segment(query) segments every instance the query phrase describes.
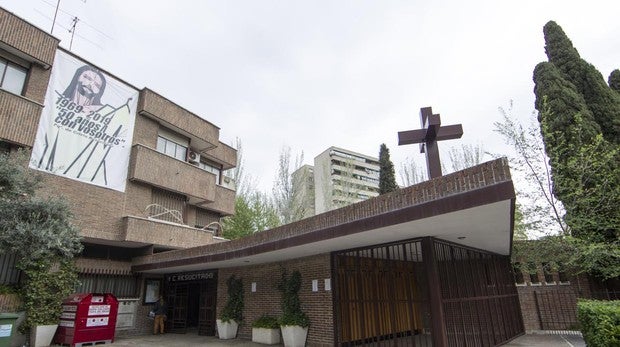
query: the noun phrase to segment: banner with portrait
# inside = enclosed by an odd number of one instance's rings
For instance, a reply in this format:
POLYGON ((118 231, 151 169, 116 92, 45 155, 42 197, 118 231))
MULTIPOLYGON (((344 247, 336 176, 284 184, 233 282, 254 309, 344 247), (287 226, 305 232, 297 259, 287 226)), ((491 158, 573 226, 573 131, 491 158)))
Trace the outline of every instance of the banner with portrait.
POLYGON ((43 109, 30 161, 31 168, 91 184, 124 192, 132 142, 138 94, 137 90, 73 56, 61 50, 57 50, 43 109))

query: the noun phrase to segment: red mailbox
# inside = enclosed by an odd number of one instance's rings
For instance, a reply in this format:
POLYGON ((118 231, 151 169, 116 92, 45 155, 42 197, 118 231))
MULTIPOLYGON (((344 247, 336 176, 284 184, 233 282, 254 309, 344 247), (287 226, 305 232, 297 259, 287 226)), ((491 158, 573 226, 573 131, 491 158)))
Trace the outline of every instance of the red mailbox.
POLYGON ((54 338, 55 343, 64 345, 68 344, 72 347, 76 346, 80 347, 84 343, 111 343, 114 341, 116 322, 118 310, 118 301, 112 294, 108 293, 103 294, 91 293, 81 293, 79 294, 74 294, 64 300, 62 306, 62 312, 59 325, 54 338))

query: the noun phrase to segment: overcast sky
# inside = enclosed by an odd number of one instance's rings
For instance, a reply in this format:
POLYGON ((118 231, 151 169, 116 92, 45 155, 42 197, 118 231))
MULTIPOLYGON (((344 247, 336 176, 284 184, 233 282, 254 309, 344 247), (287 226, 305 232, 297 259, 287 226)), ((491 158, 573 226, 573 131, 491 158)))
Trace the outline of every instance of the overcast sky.
MULTIPOLYGON (((612 70, 620 67, 620 1, 496 1, 392 1, 388 0, 308 1, 61 0, 54 35, 61 39, 61 46, 69 48, 72 35, 68 32, 74 15, 79 18, 71 51, 139 88, 148 87, 220 127, 220 140, 230 145, 238 137, 244 146, 244 170, 257 180, 259 189, 269 191, 275 178, 279 154, 283 146, 289 146, 294 156, 304 151, 305 163, 312 164, 313 158, 331 145, 378 157, 379 144, 386 143, 396 168, 409 157, 424 165, 424 158, 417 145, 397 146, 397 131, 420 128, 419 109, 431 105, 434 112, 441 114, 442 124, 463 123, 464 137, 440 144, 443 150, 463 144, 482 144, 487 151, 503 153, 507 151, 500 136, 493 132, 493 123, 502 119, 497 107, 506 107, 513 99, 515 115, 526 121, 534 109, 532 70, 538 62, 546 60, 542 27, 549 20, 555 20, 569 36, 583 58, 596 66, 606 79, 612 70)), ((57 0, 0 0, 1 6, 47 31, 51 28, 57 0)))

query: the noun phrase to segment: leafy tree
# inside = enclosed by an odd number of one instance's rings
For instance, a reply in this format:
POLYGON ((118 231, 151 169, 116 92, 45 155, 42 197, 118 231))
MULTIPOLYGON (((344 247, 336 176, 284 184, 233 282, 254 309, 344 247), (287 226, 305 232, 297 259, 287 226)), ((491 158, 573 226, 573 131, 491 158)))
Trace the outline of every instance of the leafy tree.
POLYGON ((511 168, 515 174, 517 186, 517 209, 515 219, 515 233, 534 234, 544 232, 553 234, 559 232, 567 236, 568 230, 563 218, 564 210, 562 203, 553 195, 553 184, 539 125, 535 117, 524 127, 512 114, 512 101, 507 109, 499 108, 502 117, 502 121, 494 123, 494 131, 500 134, 504 139, 515 151, 515 155, 509 156, 511 168))
POLYGON ((25 152, 14 156, 0 154, 0 216, 0 252, 11 252, 16 254, 20 264, 27 266, 30 261, 59 257, 70 258, 79 253, 82 248, 78 231, 71 222, 72 213, 66 202, 62 199, 53 197, 45 198, 37 197, 35 194, 41 184, 41 176, 31 171, 22 164, 27 161, 25 152))
POLYGON ((379 179, 379 194, 383 194, 391 192, 397 190, 398 186, 395 179, 395 174, 394 165, 390 159, 389 150, 385 144, 381 144, 380 148, 379 157, 380 172, 379 179))
POLYGON ((244 195, 237 195, 235 202, 235 215, 226 217, 222 220, 223 228, 223 237, 230 239, 236 239, 279 226, 280 222, 276 210, 266 194, 255 191, 244 195))
POLYGON ((421 182, 427 179, 426 168, 418 166, 416 162, 411 158, 407 157, 400 167, 399 173, 403 186, 407 187, 421 182))
POLYGON ((250 195, 255 189, 256 183, 253 177, 245 172, 245 168, 244 155, 243 147, 241 139, 237 138, 235 140, 234 146, 237 151, 237 159, 236 166, 232 169, 228 171, 232 177, 235 183, 237 194, 244 195, 250 195))
POLYGON ((272 228, 279 226, 279 219, 272 203, 267 195, 256 191, 254 182, 251 176, 245 174, 244 169, 243 152, 241 140, 237 138, 236 142, 237 156, 237 165, 232 171, 233 177, 236 183, 237 189, 237 195, 235 199, 235 214, 222 219, 223 231, 223 237, 230 239, 235 239, 272 228))
POLYGON ((294 166, 291 171, 291 151, 290 147, 283 147, 280 154, 278 170, 273 189, 273 197, 274 205, 279 216, 281 224, 287 224, 304 218, 305 213, 303 204, 297 204, 297 195, 301 194, 300 180, 293 177, 292 173, 301 167, 303 160, 303 152, 296 158, 294 166))
MULTIPOLYGON (((481 164, 485 153, 482 144, 472 145, 468 145, 464 144, 459 147, 451 147, 449 151, 449 156, 451 168, 451 172, 458 171, 481 164)), ((442 171, 446 171, 444 167, 442 171)))
POLYGON ((51 197, 47 198, 37 197, 36 193, 42 182, 41 176, 31 171, 23 164, 28 162, 26 154, 20 151, 16 155, 0 154, 0 231, 0 253, 14 253, 17 259, 16 266, 24 273, 21 294, 26 315, 26 320, 20 328, 22 332, 35 325, 56 323, 61 311, 61 300, 71 293, 78 282, 76 269, 72 258, 82 250, 78 228, 73 227, 71 210, 63 199, 51 197))

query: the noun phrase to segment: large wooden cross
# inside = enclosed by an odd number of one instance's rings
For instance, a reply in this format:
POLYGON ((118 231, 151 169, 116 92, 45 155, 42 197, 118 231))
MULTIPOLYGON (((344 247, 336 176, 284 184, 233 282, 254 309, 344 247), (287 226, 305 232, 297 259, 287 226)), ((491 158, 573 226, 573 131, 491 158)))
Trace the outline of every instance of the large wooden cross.
POLYGON ((441 166, 437 141, 461 138, 463 134, 462 126, 461 124, 441 126, 440 114, 433 114, 431 107, 421 108, 420 114, 422 129, 398 132, 399 141, 398 145, 404 145, 420 143, 420 153, 426 153, 427 168, 429 179, 442 176, 441 166))

